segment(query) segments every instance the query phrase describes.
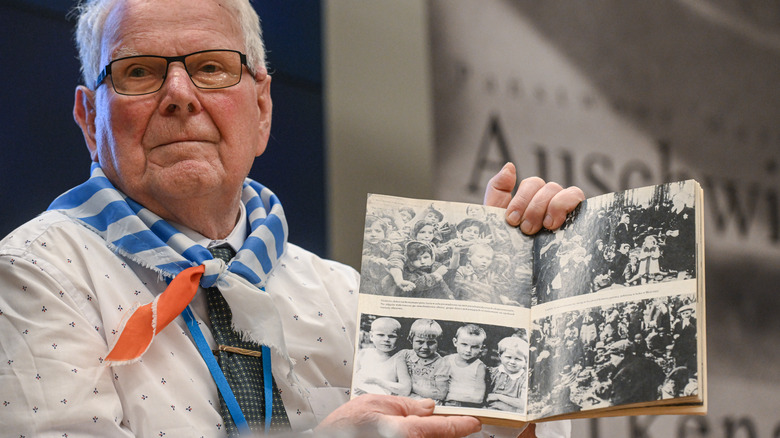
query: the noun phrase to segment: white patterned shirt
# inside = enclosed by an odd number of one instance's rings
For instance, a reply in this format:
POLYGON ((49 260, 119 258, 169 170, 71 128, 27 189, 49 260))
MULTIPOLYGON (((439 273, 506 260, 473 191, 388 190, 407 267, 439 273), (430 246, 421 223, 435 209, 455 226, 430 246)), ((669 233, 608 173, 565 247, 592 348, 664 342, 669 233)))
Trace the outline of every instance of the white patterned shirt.
MULTIPOLYGON (((0 422, 3 436, 52 437, 99 436, 224 437, 217 388, 181 317, 161 331, 138 363, 111 367, 102 364, 122 319, 134 305, 148 303, 167 286, 157 274, 111 251, 99 236, 57 212, 47 212, 16 230, 0 243, 0 422)), ((266 287, 279 310, 290 356, 296 361, 295 373, 310 394, 308 398, 290 386, 283 375, 276 378, 293 430, 309 430, 336 407, 347 401, 353 361, 358 274, 350 267, 322 259, 290 243, 266 287)), ((213 347, 213 341, 208 330, 202 330, 213 347)))
MULTIPOLYGON (((58 212, 45 212, 0 240, 0 423, 3 437, 224 437, 218 392, 205 363, 199 355, 181 316, 158 334, 149 349, 136 364, 110 367, 102 364, 122 319, 134 305, 148 303, 167 286, 157 274, 108 249, 105 240, 58 212)), ((349 398, 356 330, 358 274, 351 267, 321 258, 290 243, 266 286, 281 314, 287 348, 296 365, 294 369, 308 397, 291 387, 283 376, 274 372, 293 430, 308 430, 349 398)), ((569 421, 539 424, 536 434, 541 438, 562 438, 570 436, 569 421)), ((207 320, 200 289, 192 305, 199 322, 207 320)), ((479 436, 516 436, 519 431, 486 427, 479 436)), ((213 349, 214 345, 209 330, 202 330, 213 349)))

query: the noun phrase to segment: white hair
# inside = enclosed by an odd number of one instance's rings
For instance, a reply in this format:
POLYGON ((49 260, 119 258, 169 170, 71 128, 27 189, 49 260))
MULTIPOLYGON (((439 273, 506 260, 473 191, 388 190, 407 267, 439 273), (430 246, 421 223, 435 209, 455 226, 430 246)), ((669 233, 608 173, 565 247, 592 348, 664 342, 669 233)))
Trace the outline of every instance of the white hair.
MULTIPOLYGON (((95 86, 95 82, 101 68, 101 47, 106 18, 120 0, 81 0, 73 12, 78 18, 75 33, 75 38, 81 64, 82 77, 85 85, 91 89, 95 86)), ((222 3, 235 18, 243 34, 246 48, 247 62, 249 70, 255 73, 259 67, 265 67, 265 51, 259 17, 250 3, 250 0, 223 0, 222 3)))

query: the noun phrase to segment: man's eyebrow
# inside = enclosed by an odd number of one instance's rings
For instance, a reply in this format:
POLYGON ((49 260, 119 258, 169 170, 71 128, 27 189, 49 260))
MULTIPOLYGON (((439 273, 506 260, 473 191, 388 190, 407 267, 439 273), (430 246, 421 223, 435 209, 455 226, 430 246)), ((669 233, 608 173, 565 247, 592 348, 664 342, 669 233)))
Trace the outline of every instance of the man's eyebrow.
POLYGON ((141 55, 141 53, 134 49, 124 46, 123 46, 114 51, 112 59, 117 59, 126 57, 133 56, 141 55))

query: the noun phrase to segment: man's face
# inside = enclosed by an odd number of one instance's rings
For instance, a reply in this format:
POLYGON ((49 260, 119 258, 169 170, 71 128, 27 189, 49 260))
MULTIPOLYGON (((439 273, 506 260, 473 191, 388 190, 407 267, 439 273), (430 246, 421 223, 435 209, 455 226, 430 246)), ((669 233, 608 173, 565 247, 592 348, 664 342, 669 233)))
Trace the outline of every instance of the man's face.
POLYGON ((412 343, 412 348, 419 358, 426 359, 432 357, 437 351, 438 345, 438 341, 434 338, 424 337, 418 336, 414 336, 412 343))
MULTIPOLYGON (((189 202, 200 197, 226 197, 237 202, 242 182, 256 157, 264 151, 270 128, 270 79, 262 66, 254 78, 247 68, 243 68, 241 81, 233 87, 214 90, 199 90, 191 81, 181 62, 170 64, 165 82, 158 92, 139 96, 126 96, 115 93, 109 77, 93 92, 81 87, 77 91, 74 114, 84 133, 93 161, 99 161, 109 179, 129 196, 165 218, 176 218, 178 212, 167 209, 171 202, 189 202)), ((114 59, 137 54, 173 56, 211 49, 229 49, 246 52, 241 31, 231 14, 215 0, 128 0, 117 4, 107 17, 101 49, 101 67, 114 59)))

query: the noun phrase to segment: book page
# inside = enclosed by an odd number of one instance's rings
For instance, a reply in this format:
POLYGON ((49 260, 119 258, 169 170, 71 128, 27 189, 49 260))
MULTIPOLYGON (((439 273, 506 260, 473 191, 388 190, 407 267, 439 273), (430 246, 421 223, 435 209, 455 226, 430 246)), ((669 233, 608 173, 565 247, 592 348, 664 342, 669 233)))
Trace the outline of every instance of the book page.
POLYGON ((697 238, 695 216, 699 189, 693 180, 605 195, 584 201, 558 231, 541 233, 535 240, 535 273, 530 341, 529 417, 533 419, 626 405, 661 404, 665 401, 700 395, 699 386, 701 355, 697 351, 700 340, 696 317, 701 310, 698 283, 697 238))
POLYGON ((364 393, 396 394, 437 400, 436 413, 454 413, 522 420, 526 411, 528 336, 532 287, 532 239, 506 224, 503 209, 471 204, 418 200, 369 194, 365 227, 359 303, 360 319, 356 360, 352 392, 354 396, 364 393))

